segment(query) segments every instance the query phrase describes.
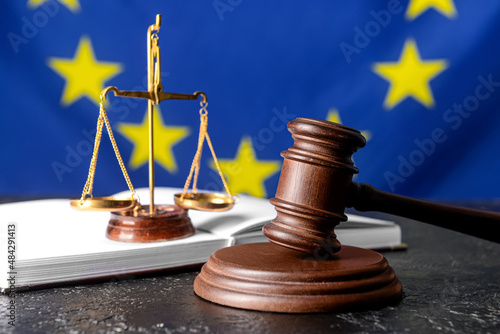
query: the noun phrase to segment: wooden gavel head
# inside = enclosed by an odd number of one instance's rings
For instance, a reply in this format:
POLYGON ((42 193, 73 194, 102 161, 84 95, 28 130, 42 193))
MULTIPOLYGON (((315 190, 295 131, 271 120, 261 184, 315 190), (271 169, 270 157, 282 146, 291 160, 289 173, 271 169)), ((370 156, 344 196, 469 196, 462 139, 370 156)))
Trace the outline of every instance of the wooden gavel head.
POLYGON ((288 123, 288 129, 292 134, 294 145, 281 153, 284 160, 276 195, 269 201, 274 205, 277 212, 276 218, 264 226, 263 232, 271 242, 293 249, 308 253, 325 252, 334 253, 340 250, 341 246, 333 230, 340 222, 348 220, 344 213, 347 196, 353 175, 359 172, 351 158, 353 153, 365 146, 366 141, 359 131, 339 124, 321 120, 300 117, 288 123))

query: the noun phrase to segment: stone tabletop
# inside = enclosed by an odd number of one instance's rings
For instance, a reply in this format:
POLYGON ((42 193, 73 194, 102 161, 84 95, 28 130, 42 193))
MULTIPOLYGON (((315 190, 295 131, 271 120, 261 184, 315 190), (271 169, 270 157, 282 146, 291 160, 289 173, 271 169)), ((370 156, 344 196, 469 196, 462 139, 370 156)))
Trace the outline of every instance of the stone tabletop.
POLYGON ((19 293, 14 297, 17 305, 15 327, 8 325, 7 310, 10 301, 7 296, 0 296, 0 332, 5 333, 500 333, 500 245, 425 224, 390 216, 402 226, 404 241, 409 245, 407 250, 381 252, 392 266, 403 285, 403 299, 398 305, 368 312, 308 314, 281 314, 241 310, 216 305, 198 298, 193 291, 193 283, 199 269, 146 277, 127 277, 99 283, 54 288, 19 293))

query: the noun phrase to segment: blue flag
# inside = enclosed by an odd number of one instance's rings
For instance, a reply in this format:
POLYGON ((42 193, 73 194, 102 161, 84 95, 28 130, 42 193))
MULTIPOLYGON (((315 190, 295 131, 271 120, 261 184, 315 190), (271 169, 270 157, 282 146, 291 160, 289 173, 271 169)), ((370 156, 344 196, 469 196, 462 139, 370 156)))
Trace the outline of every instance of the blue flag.
MULTIPOLYGON (((0 88, 2 100, 0 130, 0 196, 79 196, 86 180, 94 145, 101 90, 110 85, 122 90, 147 90, 146 31, 155 21, 156 14, 163 14, 158 34, 161 51, 161 81, 165 92, 189 94, 202 90, 208 97, 208 130, 218 159, 232 191, 262 197, 273 197, 278 182, 282 160, 279 153, 293 144, 285 125, 297 116, 331 120, 361 130, 368 144, 353 156, 360 172, 355 181, 369 183, 380 189, 412 197, 435 199, 492 199, 500 196, 500 48, 498 43, 500 6, 499 1, 424 0, 363 2, 309 1, 249 1, 245 0, 169 1, 26 0, 5 2, 0 13, 1 41, 0 50, 0 88)), ((155 108, 155 185, 183 187, 196 150, 199 125, 199 100, 165 100, 155 108)), ((116 97, 109 93, 105 107, 125 166, 135 188, 148 186, 147 100, 116 97)), ((128 189, 108 136, 104 131, 96 167, 94 195, 107 195, 128 189)), ((224 189, 209 150, 205 146, 197 187, 220 191, 224 189)))

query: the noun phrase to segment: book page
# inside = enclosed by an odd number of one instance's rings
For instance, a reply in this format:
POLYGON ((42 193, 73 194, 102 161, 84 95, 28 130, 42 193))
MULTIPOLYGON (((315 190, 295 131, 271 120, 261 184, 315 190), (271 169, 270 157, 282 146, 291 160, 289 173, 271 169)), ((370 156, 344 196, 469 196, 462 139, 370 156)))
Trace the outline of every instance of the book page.
MULTIPOLYGON (((71 208, 68 199, 52 199, 47 200, 30 201, 0 205, 0 218, 2 222, 2 226, 11 223, 15 223, 17 231, 17 257, 19 261, 70 256, 79 256, 93 254, 101 255, 110 252, 134 251, 142 249, 156 248, 168 245, 173 246, 192 243, 203 242, 220 238, 200 230, 194 235, 188 238, 170 241, 153 243, 133 243, 114 241, 106 238, 105 233, 110 217, 110 212, 81 211, 71 208)), ((3 240, 6 229, 2 229, 1 233, 3 240)))
POLYGON ((348 218, 347 222, 343 222, 338 225, 337 228, 353 228, 362 227, 367 228, 371 226, 374 227, 378 227, 391 226, 396 225, 395 222, 379 219, 362 216, 354 214, 346 213, 346 215, 348 218))

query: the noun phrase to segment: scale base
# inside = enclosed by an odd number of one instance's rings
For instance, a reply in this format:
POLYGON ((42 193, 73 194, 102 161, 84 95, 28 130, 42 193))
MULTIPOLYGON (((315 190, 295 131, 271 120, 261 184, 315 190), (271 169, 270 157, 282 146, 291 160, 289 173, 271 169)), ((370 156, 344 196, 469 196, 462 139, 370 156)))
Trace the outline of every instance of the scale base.
POLYGON ((370 250, 343 245, 340 251, 327 260, 318 260, 309 255, 270 243, 256 243, 224 248, 215 252, 204 266, 194 282, 194 290, 197 295, 209 301, 222 305, 251 310, 290 313, 336 312, 358 311, 379 308, 396 303, 402 299, 402 286, 386 259, 379 253, 370 250))
POLYGON ((108 224, 106 235, 111 240, 127 242, 157 242, 184 238, 194 234, 195 230, 188 215, 186 210, 176 205, 156 205, 154 214, 149 214, 149 206, 144 206, 138 209, 111 213, 111 218, 108 224))

